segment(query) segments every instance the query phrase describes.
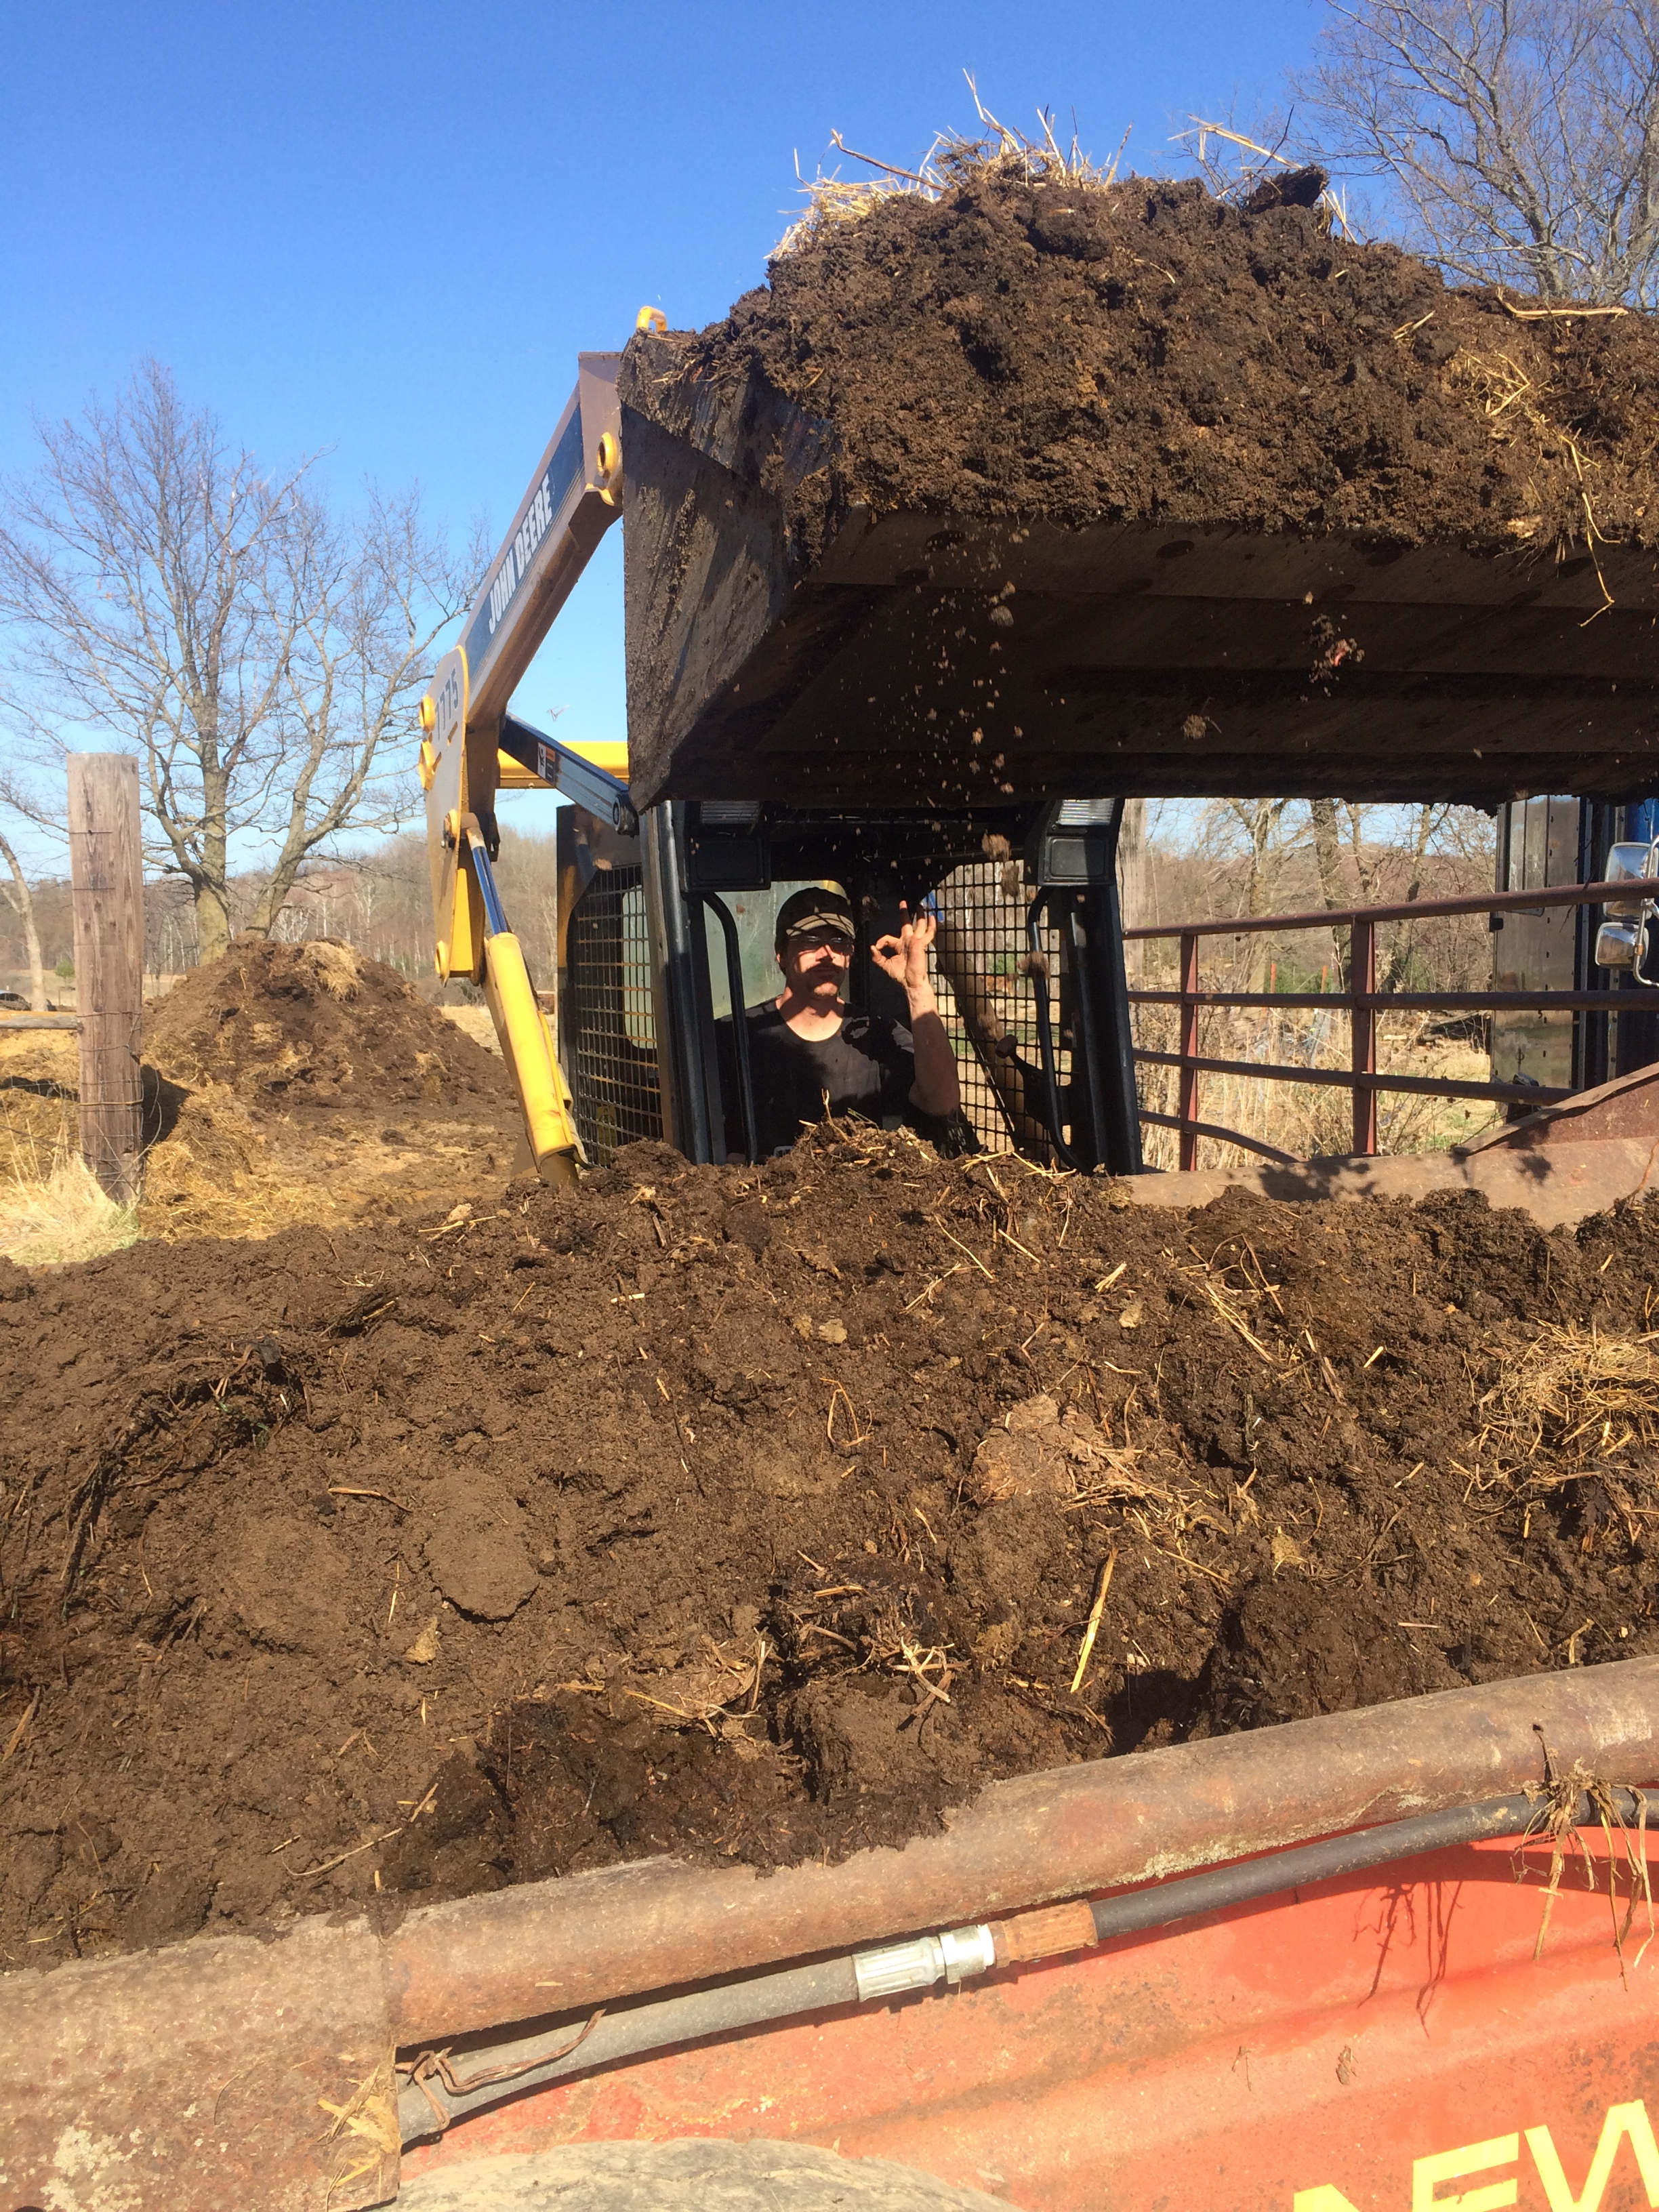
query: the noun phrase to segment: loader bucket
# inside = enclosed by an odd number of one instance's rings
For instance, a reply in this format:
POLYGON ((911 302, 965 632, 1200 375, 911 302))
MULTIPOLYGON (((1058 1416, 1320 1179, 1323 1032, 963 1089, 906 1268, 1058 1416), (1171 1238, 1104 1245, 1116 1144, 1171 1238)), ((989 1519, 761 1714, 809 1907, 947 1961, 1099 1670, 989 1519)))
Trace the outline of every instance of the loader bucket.
POLYGON ((635 799, 787 798, 799 805, 993 805, 1054 796, 1294 795, 1480 803, 1552 789, 1621 797, 1653 780, 1659 683, 1659 574, 1650 554, 1612 545, 1557 562, 1528 545, 1495 553, 1365 532, 1249 531, 1185 520, 1063 527, 1038 509, 993 515, 851 505, 830 517, 823 553, 807 559, 792 521, 800 487, 834 462, 834 434, 757 379, 730 386, 685 380, 682 338, 635 339, 619 383, 628 482, 625 552, 630 763, 635 799))

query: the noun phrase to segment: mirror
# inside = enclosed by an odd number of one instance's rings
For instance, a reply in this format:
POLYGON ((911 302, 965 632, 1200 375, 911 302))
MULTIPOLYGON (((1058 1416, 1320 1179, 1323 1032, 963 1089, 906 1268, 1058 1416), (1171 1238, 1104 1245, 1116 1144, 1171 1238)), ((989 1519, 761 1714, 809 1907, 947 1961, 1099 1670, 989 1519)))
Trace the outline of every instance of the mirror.
MULTIPOLYGON (((1647 885, 1649 896, 1659 887, 1655 882, 1656 846, 1640 842, 1618 842, 1610 847, 1603 878, 1610 883, 1628 882, 1647 885)), ((1602 909, 1607 917, 1638 918, 1643 906, 1640 896, 1626 900, 1608 900, 1602 909)))
POLYGON ((1610 920, 1601 924, 1596 936, 1594 955, 1595 964, 1605 968, 1634 969, 1643 931, 1638 924, 1610 920))

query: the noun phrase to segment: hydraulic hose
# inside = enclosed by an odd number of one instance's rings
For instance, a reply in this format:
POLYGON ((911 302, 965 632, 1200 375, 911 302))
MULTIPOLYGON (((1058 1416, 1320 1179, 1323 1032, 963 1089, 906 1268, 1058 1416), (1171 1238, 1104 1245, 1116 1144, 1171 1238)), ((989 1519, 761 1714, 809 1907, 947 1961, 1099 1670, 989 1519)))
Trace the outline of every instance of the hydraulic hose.
MULTIPOLYGON (((1540 1802, 1538 1797, 1521 1793, 1481 1803, 1451 1808, 1265 1856, 1090 1905, 1097 1941, 1135 1932, 1418 1854, 1492 1838, 1523 1835, 1537 1826, 1540 1802)), ((1638 1822, 1646 1802, 1640 1791, 1621 1788, 1611 1793, 1618 1819, 1638 1822)), ((1587 1796, 1581 1799, 1574 1820, 1580 1826, 1599 1826, 1602 1814, 1587 1796)))
MULTIPOLYGON (((400 2063, 399 2124, 405 2145, 443 2131, 453 2121, 535 2087, 629 2058, 716 2035, 962 1980, 992 1969, 1062 1954, 1364 1869, 1470 1842, 1536 1832, 1541 1800, 1519 1793, 1277 1851, 1127 1893, 1038 1908, 993 1923, 916 1937, 817 1963, 592 2015, 539 2035, 476 2047, 464 2054, 427 2051, 400 2063)), ((1648 1801, 1639 1790, 1613 1790, 1613 1817, 1634 1826, 1644 1823, 1648 1801)), ((1574 1814, 1578 1826, 1601 1826, 1603 1812, 1587 1795, 1574 1814)))
POLYGON ((857 2001, 858 1991, 852 1958, 845 1957, 592 2016, 588 2027, 567 2023, 551 2033, 457 2055, 425 2056, 412 2067, 400 2067, 399 2122, 404 2144, 439 2132, 451 2122, 535 2087, 641 2053, 857 2001))

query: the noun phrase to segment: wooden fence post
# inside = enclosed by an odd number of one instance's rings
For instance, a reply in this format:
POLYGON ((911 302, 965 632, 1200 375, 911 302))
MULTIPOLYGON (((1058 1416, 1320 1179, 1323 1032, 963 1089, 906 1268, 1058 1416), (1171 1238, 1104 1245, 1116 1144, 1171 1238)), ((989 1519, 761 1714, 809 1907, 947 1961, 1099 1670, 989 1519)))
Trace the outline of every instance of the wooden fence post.
POLYGON ((142 870, 137 766, 132 757, 116 754, 70 754, 68 763, 69 815, 79 1063, 79 1127, 82 1155, 104 1190, 118 1203, 131 1204, 138 1195, 142 1139, 141 1030, 143 944, 142 870))

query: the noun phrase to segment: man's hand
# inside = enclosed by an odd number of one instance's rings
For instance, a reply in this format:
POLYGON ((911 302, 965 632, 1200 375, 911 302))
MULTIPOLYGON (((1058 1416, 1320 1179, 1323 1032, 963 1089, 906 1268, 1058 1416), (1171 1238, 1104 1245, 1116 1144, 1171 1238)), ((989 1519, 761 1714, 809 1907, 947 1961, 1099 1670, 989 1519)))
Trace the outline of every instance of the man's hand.
POLYGON ((872 957, 878 968, 906 991, 912 1015, 934 1009, 936 1004, 928 968, 928 951, 938 933, 935 917, 924 913, 911 920, 907 906, 901 904, 902 927, 898 935, 886 934, 871 945, 872 957))
POLYGON ((925 913, 912 919, 902 902, 900 934, 884 936, 872 945, 872 957, 883 972, 905 989, 916 1069, 910 1096, 911 1103, 926 1113, 943 1119, 957 1111, 961 1103, 959 1074, 954 1053, 940 1018, 928 967, 928 953, 938 931, 935 917, 925 913))

